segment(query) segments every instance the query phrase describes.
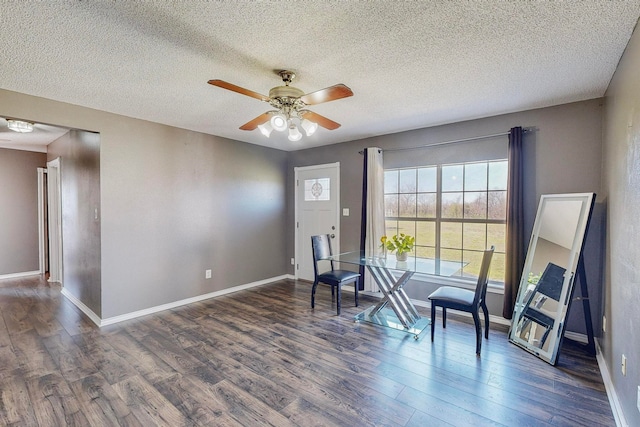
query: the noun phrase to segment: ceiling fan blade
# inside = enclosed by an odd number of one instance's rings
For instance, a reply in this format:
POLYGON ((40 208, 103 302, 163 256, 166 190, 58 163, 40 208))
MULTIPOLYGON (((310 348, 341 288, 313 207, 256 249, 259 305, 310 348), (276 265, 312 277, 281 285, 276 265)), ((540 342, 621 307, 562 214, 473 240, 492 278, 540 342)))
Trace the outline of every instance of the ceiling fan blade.
POLYGON ((270 111, 259 116, 248 122, 240 127, 241 130, 247 130, 249 131, 254 130, 260 125, 270 120, 271 116, 270 111))
POLYGON ((242 94, 248 96, 258 99, 262 101, 269 102, 270 98, 266 96, 250 90, 241 87, 218 79, 208 81, 209 84, 242 94))
POLYGON ((308 110, 303 110, 305 111, 301 111, 303 118, 315 123, 329 130, 334 130, 340 127, 340 124, 329 119, 321 115, 308 110))
POLYGON ((354 95, 350 88, 343 84, 339 84, 323 89, 301 96, 299 99, 307 105, 314 105, 322 103, 336 100, 348 97, 354 95))

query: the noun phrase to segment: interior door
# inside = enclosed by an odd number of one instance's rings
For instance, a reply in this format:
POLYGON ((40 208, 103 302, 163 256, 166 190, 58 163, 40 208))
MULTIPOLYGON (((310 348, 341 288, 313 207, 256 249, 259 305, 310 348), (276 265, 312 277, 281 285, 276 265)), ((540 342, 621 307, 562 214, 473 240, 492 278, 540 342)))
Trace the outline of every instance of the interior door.
POLYGON ((334 253, 339 253, 339 187, 339 163, 328 164, 306 167, 295 168, 296 192, 296 255, 295 260, 296 264, 295 275, 296 279, 300 279, 313 281, 314 277, 311 243, 311 236, 321 234, 329 234, 332 238, 331 244, 334 253))

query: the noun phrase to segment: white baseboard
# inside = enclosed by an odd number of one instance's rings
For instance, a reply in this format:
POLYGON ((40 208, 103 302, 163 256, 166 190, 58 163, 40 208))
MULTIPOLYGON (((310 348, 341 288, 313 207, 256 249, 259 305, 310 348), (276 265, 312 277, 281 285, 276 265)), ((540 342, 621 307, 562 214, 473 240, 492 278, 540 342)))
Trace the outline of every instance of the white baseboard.
POLYGON ((615 421, 618 427, 629 427, 625 417, 613 383, 607 366, 601 351, 598 339, 595 340, 596 350, 596 357, 603 381, 615 421))
POLYGON ((27 272, 23 272, 15 273, 0 275, 0 280, 7 279, 12 279, 30 276, 38 275, 43 274, 39 271, 29 271, 27 272))
POLYGON ((293 275, 288 274, 283 275, 250 283, 233 287, 173 302, 133 312, 104 319, 98 319, 97 325, 101 327, 151 314, 189 304, 247 289, 260 286, 280 280, 293 279, 293 275))
POLYGON ((565 331, 564 334, 565 337, 574 341, 579 342, 583 344, 588 344, 588 338, 586 334, 579 333, 570 331, 565 331))
POLYGON ((100 326, 101 321, 100 317, 96 314, 87 306, 75 296, 69 292, 63 287, 61 290, 62 295, 64 296, 73 304, 85 314, 97 325, 100 326))

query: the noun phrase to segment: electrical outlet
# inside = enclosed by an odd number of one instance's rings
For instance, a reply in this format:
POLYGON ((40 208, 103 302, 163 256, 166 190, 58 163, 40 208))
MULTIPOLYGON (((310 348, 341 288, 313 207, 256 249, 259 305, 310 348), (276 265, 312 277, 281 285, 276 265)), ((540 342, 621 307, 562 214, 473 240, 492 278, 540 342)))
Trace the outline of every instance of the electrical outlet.
POLYGON ((290 264, 293 265, 295 265, 295 258, 291 258, 290 260, 290 264))
POLYGON ((606 332, 606 316, 603 316, 602 321, 602 331, 605 332, 606 332))
POLYGON ((205 271, 205 279, 211 279, 212 277, 212 270, 209 269, 205 271))
POLYGON ((625 355, 623 354, 622 353, 621 368, 621 369, 623 376, 626 376, 626 363, 627 359, 625 355))

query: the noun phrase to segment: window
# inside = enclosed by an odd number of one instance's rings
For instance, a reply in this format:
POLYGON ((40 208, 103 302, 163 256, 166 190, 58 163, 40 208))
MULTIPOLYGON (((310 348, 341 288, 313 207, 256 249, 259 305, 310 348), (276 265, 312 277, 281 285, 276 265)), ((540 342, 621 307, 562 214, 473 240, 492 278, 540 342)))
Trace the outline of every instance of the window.
POLYGON ((386 234, 408 233, 416 237, 414 251, 417 256, 467 262, 469 263, 453 277, 475 279, 479 273, 483 250, 493 245, 495 249, 490 274, 491 283, 504 283, 505 256, 507 160, 501 160, 437 165, 420 167, 385 170, 385 210, 386 234))
POLYGON ((306 179, 304 182, 305 190, 304 195, 305 201, 326 201, 330 200, 330 178, 317 178, 315 179, 306 179))

